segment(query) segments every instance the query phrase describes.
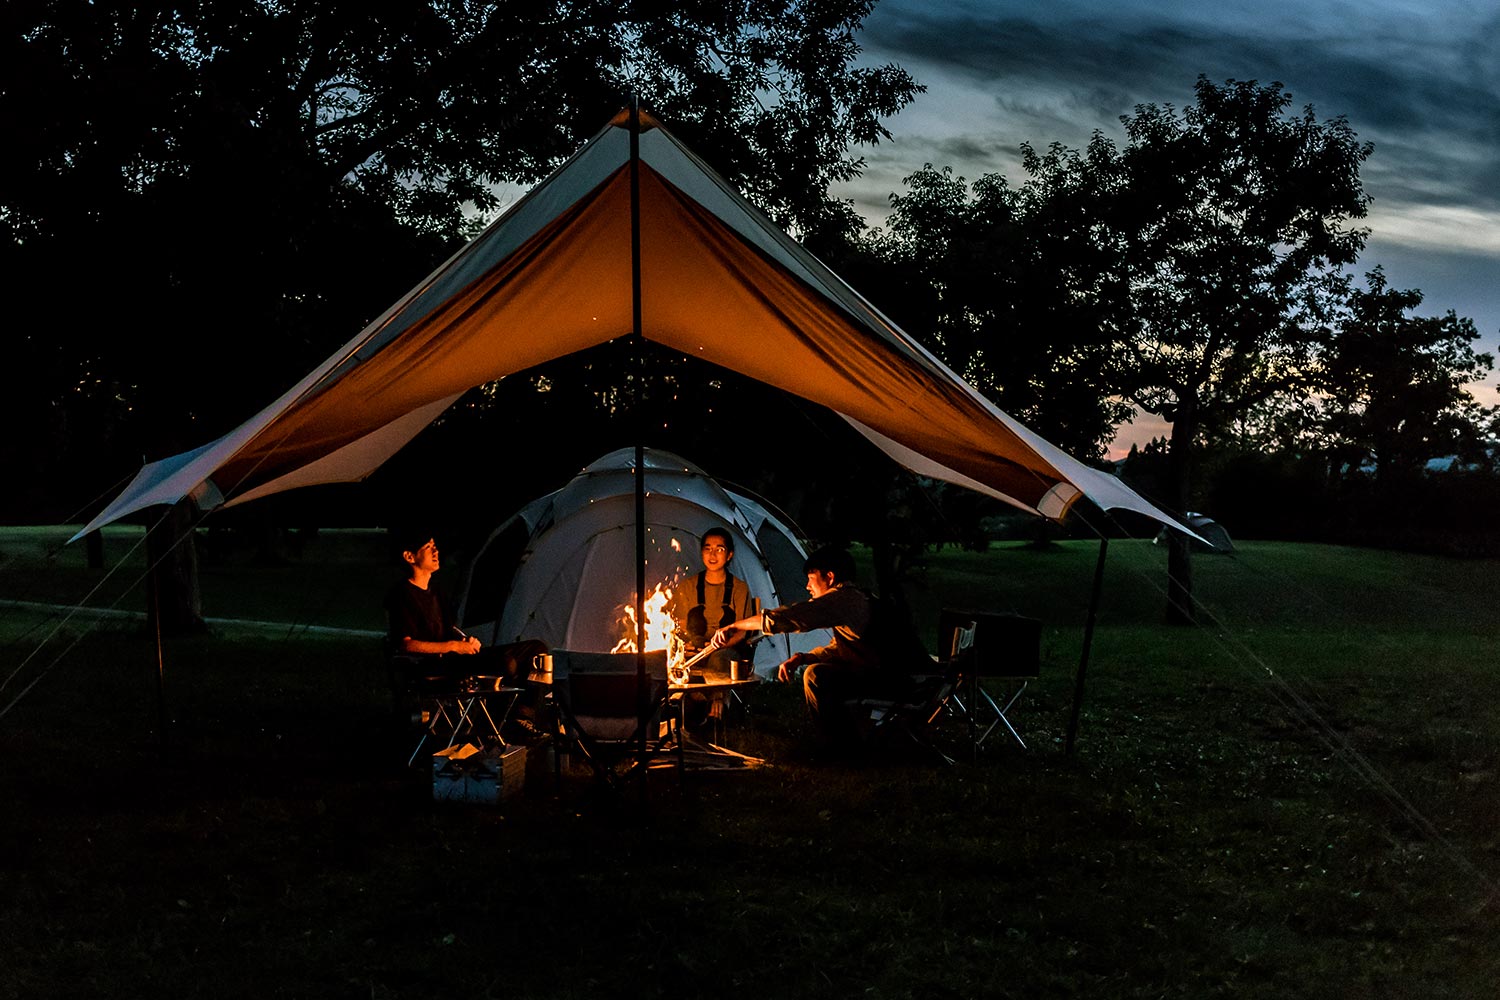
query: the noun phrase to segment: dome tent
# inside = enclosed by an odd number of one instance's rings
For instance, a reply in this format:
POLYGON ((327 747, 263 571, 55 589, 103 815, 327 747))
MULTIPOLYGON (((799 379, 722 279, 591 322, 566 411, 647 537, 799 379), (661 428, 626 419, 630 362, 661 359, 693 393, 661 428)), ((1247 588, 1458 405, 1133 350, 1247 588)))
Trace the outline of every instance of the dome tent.
MULTIPOLYGON (((1196 512, 1188 511, 1182 519, 1183 523, 1199 536, 1189 540, 1194 552, 1217 554, 1234 554, 1235 547, 1226 528, 1209 516, 1196 512)), ((1171 529, 1163 527, 1155 537, 1154 544, 1164 545, 1168 542, 1171 529)))
MULTIPOLYGON (((462 588, 459 616, 462 627, 489 643, 539 639, 552 648, 598 652, 610 651, 625 634, 622 615, 635 598, 635 448, 610 452, 586 467, 565 486, 524 506, 492 532, 471 563, 462 588)), ((804 548, 788 524, 751 497, 726 489, 700 469, 673 453, 645 448, 646 584, 648 595, 657 587, 691 586, 700 566, 701 533, 715 526, 733 535, 732 572, 766 608, 805 599, 804 548)), ((831 641, 826 629, 808 633, 769 636, 755 647, 756 672, 767 676, 786 656, 831 641)))

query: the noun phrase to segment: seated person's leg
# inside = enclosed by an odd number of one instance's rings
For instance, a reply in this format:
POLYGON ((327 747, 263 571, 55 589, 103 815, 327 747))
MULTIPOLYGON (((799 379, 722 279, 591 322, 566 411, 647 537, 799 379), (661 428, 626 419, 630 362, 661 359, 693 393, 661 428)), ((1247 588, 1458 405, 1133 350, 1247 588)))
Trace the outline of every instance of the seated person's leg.
MULTIPOLYGON (((724 710, 724 696, 722 692, 707 694, 700 692, 689 692, 684 705, 687 726, 691 729, 700 729, 711 721, 721 718, 724 710)), ((692 668, 695 675, 711 675, 726 677, 731 673, 732 650, 722 649, 712 652, 692 668)))
POLYGON ((548 652, 548 646, 537 640, 524 640, 516 643, 496 645, 482 648, 477 655, 484 668, 476 672, 503 677, 507 686, 521 686, 531 672, 533 659, 537 656, 548 652))
POLYGON ((415 664, 414 668, 421 677, 432 678, 442 678, 448 680, 457 680, 473 674, 472 663, 466 663, 470 658, 462 655, 447 653, 435 655, 418 655, 413 657, 415 664))
POLYGON ((703 727, 711 717, 711 700, 703 692, 691 691, 684 695, 683 710, 685 725, 692 730, 697 730, 703 727))
POLYGON ((846 701, 862 696, 863 688, 860 669, 850 664, 834 662, 823 662, 808 665, 803 672, 804 695, 810 715, 815 723, 826 736, 838 740, 852 740, 858 736, 853 715, 845 706, 846 701))
POLYGON ((523 640, 516 643, 500 645, 489 648, 495 652, 507 686, 518 686, 526 689, 518 697, 515 708, 515 715, 521 720, 529 722, 536 719, 546 697, 547 689, 544 685, 527 683, 534 658, 549 652, 548 645, 538 640, 523 640))

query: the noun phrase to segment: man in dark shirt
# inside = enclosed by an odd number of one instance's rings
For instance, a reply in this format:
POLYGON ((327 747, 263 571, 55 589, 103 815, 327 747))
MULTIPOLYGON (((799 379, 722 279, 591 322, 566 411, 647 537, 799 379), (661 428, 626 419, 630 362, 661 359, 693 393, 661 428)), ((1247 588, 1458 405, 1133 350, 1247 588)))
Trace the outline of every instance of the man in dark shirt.
POLYGON ((812 719, 826 736, 841 743, 858 737, 855 717, 845 705, 851 700, 886 694, 907 684, 912 674, 930 662, 913 631, 879 612, 874 597, 853 584, 854 564, 847 550, 826 547, 809 555, 804 565, 810 600, 765 611, 726 625, 714 634, 713 644, 723 646, 736 631, 760 631, 770 634, 826 628, 833 629, 833 642, 809 651, 794 654, 778 666, 778 679, 787 683, 801 667, 805 700, 812 719))
MULTIPOLYGON (((402 540, 401 559, 407 564, 407 578, 393 586, 386 598, 390 642, 397 651, 408 655, 438 657, 476 655, 481 649, 480 642, 457 628, 453 614, 442 596, 432 585, 432 575, 440 569, 440 552, 434 538, 429 535, 422 541, 402 540)), ((475 664, 462 665, 458 660, 443 661, 442 673, 474 672, 475 664)))
MULTIPOLYGON (((503 677, 507 687, 519 684, 528 673, 534 656, 548 652, 545 643, 535 640, 484 647, 477 638, 465 634, 456 624, 456 618, 446 600, 432 584, 432 577, 440 568, 440 551, 433 535, 422 528, 399 539, 400 556, 407 568, 407 577, 393 586, 385 598, 389 640, 394 652, 419 658, 424 675, 459 678, 475 676, 503 677)), ((517 713, 524 719, 534 714, 536 697, 523 697, 517 713)))

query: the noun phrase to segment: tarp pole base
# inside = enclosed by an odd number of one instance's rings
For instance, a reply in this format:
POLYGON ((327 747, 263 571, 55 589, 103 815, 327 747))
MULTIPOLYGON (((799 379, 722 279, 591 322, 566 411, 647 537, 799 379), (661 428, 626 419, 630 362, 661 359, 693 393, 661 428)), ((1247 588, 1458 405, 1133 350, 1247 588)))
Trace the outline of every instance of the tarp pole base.
POLYGON ((160 564, 149 567, 148 572, 150 579, 151 618, 154 626, 159 724, 159 751, 164 762, 169 758, 168 715, 166 704, 164 672, 164 653, 161 617, 162 613, 159 580, 160 564))
POLYGON ((1075 680, 1075 689, 1065 746, 1065 753, 1070 756, 1074 753, 1085 686, 1085 678, 1102 591, 1102 585, 1108 545, 1108 537, 1101 535, 1100 543, 1079 663, 1075 680))

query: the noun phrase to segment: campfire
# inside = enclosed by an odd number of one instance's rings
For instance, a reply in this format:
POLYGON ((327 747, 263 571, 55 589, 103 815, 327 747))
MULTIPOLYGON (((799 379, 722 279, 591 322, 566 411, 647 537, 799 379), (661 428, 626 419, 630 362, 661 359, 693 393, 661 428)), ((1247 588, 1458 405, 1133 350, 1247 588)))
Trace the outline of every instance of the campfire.
MULTIPOLYGON (((676 623, 668 611, 673 595, 672 586, 659 583, 648 595, 643 605, 645 618, 645 651, 667 650, 668 678, 674 684, 686 683, 686 677, 680 677, 686 657, 684 644, 676 629, 676 623)), ((636 653, 638 630, 634 602, 621 605, 618 621, 624 635, 609 652, 615 653, 636 653)))

